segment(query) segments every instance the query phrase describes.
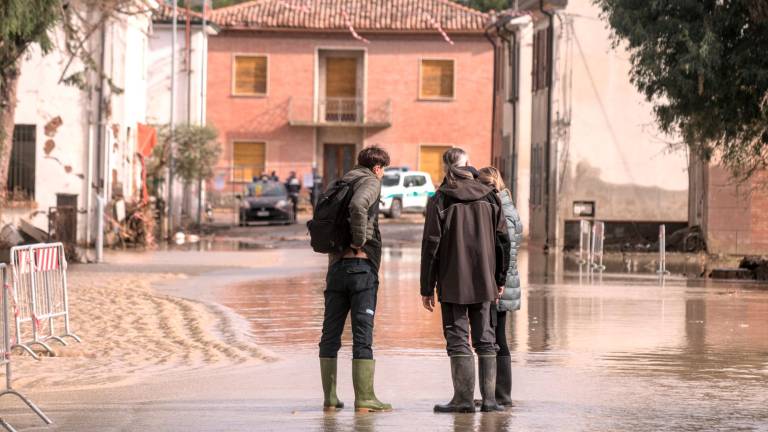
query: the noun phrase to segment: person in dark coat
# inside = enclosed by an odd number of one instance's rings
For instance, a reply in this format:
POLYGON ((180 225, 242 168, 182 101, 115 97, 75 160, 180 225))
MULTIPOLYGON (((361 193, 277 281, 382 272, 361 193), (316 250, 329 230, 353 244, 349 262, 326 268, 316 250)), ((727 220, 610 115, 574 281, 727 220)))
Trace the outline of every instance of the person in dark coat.
POLYGON ((520 217, 512 199, 511 193, 506 187, 499 171, 493 167, 487 167, 479 170, 479 181, 493 188, 499 196, 510 239, 510 256, 505 287, 500 299, 493 307, 496 314, 497 323, 496 332, 496 342, 499 347, 497 354, 496 400, 502 406, 512 406, 511 393, 512 380, 511 373, 511 356, 506 335, 506 325, 508 313, 520 309, 521 301, 521 292, 517 261, 518 251, 522 241, 523 227, 520 217))
POLYGON ((510 246, 507 228, 499 198, 492 188, 476 180, 466 154, 462 149, 454 148, 447 151, 443 156, 446 173, 445 179, 433 197, 428 201, 422 242, 421 291, 423 306, 432 313, 435 306, 435 289, 440 300, 444 334, 451 363, 451 372, 454 389, 453 399, 447 404, 434 406, 435 412, 474 412, 475 362, 472 347, 478 357, 480 386, 482 398, 481 411, 504 410, 495 401, 496 368, 495 313, 491 315, 491 305, 496 302, 503 289, 506 280, 510 246), (469 343, 471 334, 472 348, 469 343))
POLYGON ((301 182, 298 178, 295 171, 291 171, 290 174, 285 183, 286 191, 287 189, 288 196, 292 203, 293 213, 293 219, 294 223, 297 219, 299 197, 302 186, 301 182))

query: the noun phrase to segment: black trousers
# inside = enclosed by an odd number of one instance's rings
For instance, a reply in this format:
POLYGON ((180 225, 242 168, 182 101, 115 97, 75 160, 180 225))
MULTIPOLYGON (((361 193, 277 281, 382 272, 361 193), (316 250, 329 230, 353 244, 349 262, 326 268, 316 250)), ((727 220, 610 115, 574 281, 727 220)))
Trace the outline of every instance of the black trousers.
POLYGON ((292 204, 293 214, 293 220, 296 221, 297 219, 298 206, 298 202, 299 198, 298 195, 291 195, 293 194, 289 195, 289 198, 292 204))
POLYGON ((498 356, 511 356, 507 340, 506 331, 506 325, 508 313, 507 311, 497 311, 495 310, 491 312, 497 314, 495 333, 496 337, 496 344, 498 345, 499 349, 497 353, 498 356))
POLYGON ((478 355, 487 354, 496 354, 497 350, 495 331, 495 310, 491 311, 491 302, 466 305, 442 302, 441 307, 444 336, 447 344, 446 350, 449 356, 473 355, 469 344, 471 332, 472 347, 478 355))
POLYGON ((377 299, 378 283, 378 275, 372 263, 366 259, 342 259, 331 266, 328 272, 326 280, 326 288, 324 292, 325 302, 325 309, 322 333, 319 345, 320 357, 327 358, 335 358, 341 346, 341 339, 347 315, 351 313, 351 319, 353 339, 353 359, 373 359, 372 349, 374 321, 377 299))

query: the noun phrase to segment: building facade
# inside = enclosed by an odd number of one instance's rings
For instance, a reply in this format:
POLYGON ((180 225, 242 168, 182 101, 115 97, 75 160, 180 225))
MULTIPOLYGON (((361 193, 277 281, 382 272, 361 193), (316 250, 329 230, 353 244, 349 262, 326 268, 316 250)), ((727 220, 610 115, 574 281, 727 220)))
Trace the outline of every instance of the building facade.
MULTIPOLYGON (((173 56, 173 11, 171 6, 160 5, 153 16, 153 28, 148 41, 149 52, 148 67, 151 72, 146 86, 147 108, 147 122, 152 125, 161 126, 169 124, 171 119, 172 77, 174 78, 173 117, 176 127, 186 124, 199 125, 206 125, 207 67, 207 48, 209 37, 214 36, 218 33, 218 28, 204 15, 178 7, 177 14, 175 57, 173 56), (172 74, 172 58, 175 58, 175 74, 172 74)), ((173 209, 174 221, 182 226, 196 220, 200 213, 200 205, 206 201, 205 184, 184 184, 177 178, 174 182, 173 209)), ((163 189, 167 191, 167 186, 163 184, 163 189)), ((166 191, 162 196, 168 196, 166 191)))
MULTIPOLYGON (((53 212, 65 210, 67 221, 66 241, 89 245, 96 237, 96 201, 110 202, 113 198, 132 199, 141 193, 141 163, 136 157, 139 124, 146 123, 147 37, 151 30, 150 13, 137 13, 106 21, 90 38, 88 47, 104 76, 92 71, 87 73, 83 87, 64 84, 62 79, 85 68, 81 63, 59 48, 44 56, 36 45, 23 60, 19 83, 9 180, 9 201, 0 212, 2 224, 21 225, 23 220, 47 233, 53 212)), ((57 28, 54 32, 55 46, 61 47, 66 43, 63 31, 57 28)), ((79 3, 73 2, 70 7, 80 7, 79 3)), ((85 11, 82 16, 91 17, 85 11)))
POLYGON ((691 198, 690 218, 693 224, 700 226, 706 242, 708 253, 724 255, 765 255, 768 251, 768 219, 764 216, 768 210, 768 193, 766 186, 768 175, 765 171, 759 171, 746 181, 735 180, 730 172, 715 162, 707 163, 692 159, 691 198))
POLYGON ((354 166, 356 154, 363 146, 378 145, 389 151, 393 165, 428 171, 437 185, 443 180, 441 154, 454 145, 468 150, 473 165, 484 166, 491 162, 493 48, 483 33, 488 16, 446 0, 399 0, 383 3, 346 0, 295 2, 260 0, 214 11, 213 18, 222 31, 209 42, 207 120, 220 131, 224 151, 220 166, 229 168, 228 177, 217 181, 247 182, 261 173, 275 171, 282 179, 293 170, 303 179, 315 171, 326 185, 354 166))
POLYGON ((688 225, 688 167, 687 154, 669 151, 670 137, 663 136, 656 128, 651 106, 630 82, 628 53, 621 48, 612 48, 608 25, 600 19, 598 7, 589 2, 567 2, 563 0, 537 1, 518 1, 518 9, 501 14, 495 27, 501 45, 499 62, 504 65, 499 84, 503 98, 497 101, 504 116, 498 126, 494 155, 505 168, 505 178, 512 187, 532 245, 561 249, 578 241, 578 224, 581 219, 606 221, 606 241, 611 242, 653 240, 660 224, 666 224, 670 230, 688 225))

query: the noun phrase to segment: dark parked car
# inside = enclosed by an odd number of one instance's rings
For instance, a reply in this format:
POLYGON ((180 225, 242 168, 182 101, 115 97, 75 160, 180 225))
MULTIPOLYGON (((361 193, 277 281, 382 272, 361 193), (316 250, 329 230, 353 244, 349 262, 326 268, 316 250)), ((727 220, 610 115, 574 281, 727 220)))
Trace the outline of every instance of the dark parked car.
POLYGON ((248 185, 246 195, 241 198, 241 202, 239 218, 239 225, 243 226, 250 222, 275 222, 279 223, 290 224, 294 222, 293 207, 287 191, 284 185, 280 182, 269 180, 260 180, 248 185))

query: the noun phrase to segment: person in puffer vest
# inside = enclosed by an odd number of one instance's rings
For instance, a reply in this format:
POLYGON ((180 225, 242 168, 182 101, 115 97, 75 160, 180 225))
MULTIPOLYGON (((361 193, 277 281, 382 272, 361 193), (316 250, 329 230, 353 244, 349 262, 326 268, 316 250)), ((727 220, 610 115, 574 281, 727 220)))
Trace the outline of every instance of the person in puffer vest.
POLYGON ((511 406, 511 357, 506 336, 506 324, 507 312, 519 310, 521 305, 521 292, 517 261, 518 251, 522 241, 523 226, 516 208, 512 200, 511 193, 506 187, 499 171, 493 167, 479 169, 480 175, 478 179, 484 184, 493 187, 498 194, 509 233, 510 242, 509 263, 505 287, 501 297, 495 307, 497 316, 496 337, 496 342, 499 347, 497 354, 496 397, 497 403, 504 406, 511 406))

